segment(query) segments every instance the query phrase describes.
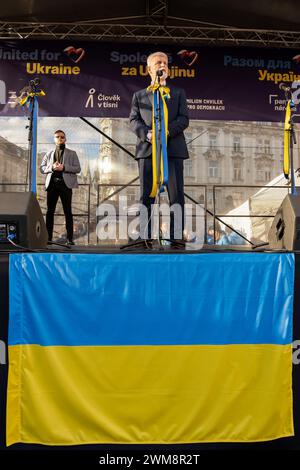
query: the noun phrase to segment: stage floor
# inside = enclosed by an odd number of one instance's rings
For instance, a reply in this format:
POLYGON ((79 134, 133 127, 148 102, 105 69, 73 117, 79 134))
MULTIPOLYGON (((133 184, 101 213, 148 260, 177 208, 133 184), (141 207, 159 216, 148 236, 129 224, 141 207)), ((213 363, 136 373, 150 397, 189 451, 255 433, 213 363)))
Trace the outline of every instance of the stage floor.
MULTIPOLYGON (((62 245, 48 245, 46 249, 38 250, 28 250, 28 252, 40 252, 75 253, 98 253, 117 254, 136 253, 151 254, 155 253, 166 254, 175 254, 182 253, 186 254, 207 253, 215 253, 213 252, 228 253, 236 252, 245 253, 287 253, 290 251, 284 250, 271 250, 266 247, 261 247, 253 248, 249 245, 245 246, 241 245, 233 245, 227 246, 206 244, 200 247, 200 248, 192 243, 187 243, 185 247, 172 247, 168 245, 147 247, 145 245, 141 246, 137 246, 130 244, 122 244, 76 245, 72 246, 62 245)), ((20 252, 27 252, 26 250, 8 249, 0 249, 0 253, 6 254, 20 252)))

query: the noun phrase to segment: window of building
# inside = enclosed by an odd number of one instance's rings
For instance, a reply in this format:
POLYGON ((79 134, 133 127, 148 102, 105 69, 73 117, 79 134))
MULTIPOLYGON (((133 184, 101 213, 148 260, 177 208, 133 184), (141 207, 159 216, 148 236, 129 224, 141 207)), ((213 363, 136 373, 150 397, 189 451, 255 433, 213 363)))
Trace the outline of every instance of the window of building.
POLYGON ((265 179, 265 181, 270 181, 271 179, 271 173, 270 169, 265 169, 264 173, 265 179))
POLYGON ((133 187, 129 187, 126 189, 127 199, 127 205, 132 204, 138 201, 137 190, 138 192, 137 188, 133 187))
POLYGON ((270 140, 266 139, 264 141, 264 151, 266 154, 270 154, 271 153, 270 140))
POLYGON ((257 172, 257 181, 262 182, 267 182, 271 180, 271 172, 269 168, 264 168, 262 169, 258 169, 257 172))
POLYGON ((209 160, 209 164, 208 171, 209 177, 216 178, 220 176, 220 165, 218 161, 214 160, 209 160))
POLYGON ((217 136, 215 135, 210 135, 209 138, 209 145, 210 149, 216 149, 217 147, 217 136))
POLYGON ((241 150, 241 138, 238 136, 234 136, 233 141, 233 151, 236 152, 240 152, 241 150))
POLYGON ((257 152, 260 153, 262 152, 263 148, 263 141, 260 139, 258 139, 257 142, 257 152))
POLYGON ((242 180, 242 164, 241 160, 234 160, 233 165, 233 180, 242 180))
POLYGON ((189 159, 185 161, 184 166, 184 170, 185 176, 190 177, 194 176, 193 175, 193 161, 190 159, 189 159))

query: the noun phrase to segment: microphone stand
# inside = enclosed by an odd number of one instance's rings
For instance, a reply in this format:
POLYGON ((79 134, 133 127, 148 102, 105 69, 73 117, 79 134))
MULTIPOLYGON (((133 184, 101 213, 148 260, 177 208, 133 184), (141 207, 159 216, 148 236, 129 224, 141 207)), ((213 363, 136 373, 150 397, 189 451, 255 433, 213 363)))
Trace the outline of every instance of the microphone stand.
MULTIPOLYGON (((160 77, 163 75, 160 75, 160 71, 158 69, 156 78, 157 78, 158 87, 154 93, 156 97, 156 107, 154 110, 154 120, 156 131, 155 135, 156 139, 156 157, 155 155, 156 163, 156 170, 157 192, 155 198, 155 203, 157 204, 158 212, 157 217, 158 215, 158 224, 157 239, 158 249, 162 248, 161 238, 160 217, 159 208, 160 210, 160 194, 162 185, 161 184, 161 150, 162 146, 161 139, 161 105, 160 98, 161 100, 160 91, 160 77)), ((153 104, 154 107, 154 101, 153 104)))
MULTIPOLYGON (((156 172, 157 190, 156 195, 154 201, 154 208, 157 204, 158 210, 158 239, 152 239, 139 240, 121 247, 121 249, 142 246, 146 248, 152 248, 160 250, 163 249, 161 242, 160 217, 159 211, 160 205, 161 178, 160 172, 161 172, 161 108, 160 98, 161 100, 160 91, 160 78, 163 72, 158 70, 157 73, 156 78, 158 86, 153 95, 153 108, 154 106, 154 94, 156 99, 156 106, 154 109, 154 123, 156 131, 155 135, 156 141, 156 153, 155 157, 156 161, 156 172)), ((152 208, 150 208, 150 214, 148 214, 148 221, 144 232, 148 231, 149 222, 151 224, 151 233, 153 228, 152 221, 152 208)))
POLYGON ((40 89, 38 91, 38 87, 40 84, 40 78, 33 79, 35 80, 30 80, 29 85, 29 91, 25 97, 20 100, 20 105, 24 107, 25 103, 28 107, 30 112, 29 120, 28 131, 28 140, 29 144, 28 153, 28 179, 29 191, 33 192, 36 196, 37 191, 36 176, 37 152, 37 130, 38 108, 38 96, 45 96, 45 92, 40 89))
MULTIPOLYGON (((295 180, 294 170, 293 153, 293 145, 297 143, 295 134, 294 125, 294 118, 300 116, 300 114, 292 114, 288 122, 289 126, 290 127, 286 128, 286 121, 285 126, 284 132, 288 132, 289 146, 289 153, 290 171, 289 169, 291 175, 290 179, 291 187, 291 194, 294 198, 298 194, 296 189, 295 180)), ((290 105, 290 108, 295 108, 295 105, 292 99, 292 94, 290 88, 281 88, 284 90, 287 103, 286 110, 290 105)), ((269 245, 269 241, 265 243, 263 243, 256 245, 252 245, 252 249, 258 248, 269 245)))
MULTIPOLYGON (((160 225, 160 195, 162 186, 161 175, 161 169, 162 133, 161 110, 160 78, 164 73, 158 69, 156 77, 158 86, 153 95, 157 99, 153 101, 153 107, 156 100, 156 102, 156 106, 154 109, 154 121, 156 132, 155 131, 156 143, 156 153, 155 157, 156 161, 156 173, 157 189, 154 201, 158 209, 158 230, 157 239, 146 240, 139 240, 135 242, 127 244, 121 247, 121 249, 125 249, 133 247, 142 246, 149 249, 162 250, 166 250, 161 241, 170 242, 175 247, 185 247, 185 243, 179 241, 171 238, 167 239, 162 237, 162 233, 160 225)), ((148 230, 149 222, 151 225, 151 232, 152 230, 152 208, 148 217, 148 223, 146 229, 148 230)), ((173 224, 173 228, 175 231, 175 224, 173 224)))
POLYGON ((300 116, 300 114, 293 114, 295 115, 291 116, 290 123, 289 143, 290 151, 290 162, 291 182, 291 193, 294 197, 298 194, 296 188, 294 171, 293 152, 293 145, 297 143, 296 140, 295 132, 294 127, 294 119, 296 116, 300 116))
MULTIPOLYGON (((30 115, 28 119, 29 120, 28 131, 28 181, 29 191, 33 190, 36 187, 33 183, 33 174, 34 170, 32 165, 33 161, 33 135, 36 134, 36 128, 34 125, 34 121, 35 107, 36 103, 34 94, 35 92, 35 87, 31 87, 31 92, 29 93, 33 95, 29 97, 29 103, 30 115), (34 131, 33 132, 33 127, 35 127, 34 131)), ((36 188, 33 192, 36 194, 36 188)))
MULTIPOLYGON (((163 241, 171 243, 175 247, 185 247, 185 243, 179 241, 173 238, 170 232, 170 238, 164 238, 161 230, 160 217, 160 195, 162 186, 161 175, 161 163, 162 141, 161 105, 161 97, 160 90, 161 86, 160 82, 160 78, 163 74, 162 71, 157 71, 157 79, 158 87, 155 91, 156 97, 156 101, 157 105, 154 111, 154 120, 156 128, 156 180, 158 183, 156 196, 154 201, 157 201, 158 213, 158 237, 157 239, 158 249, 164 249, 162 245, 163 241)), ((172 225, 170 219, 170 231, 173 224, 173 230, 175 230, 175 220, 172 225)), ((170 218, 172 215, 170 212, 170 218)), ((183 232, 183 226, 182 229, 183 232)))
MULTIPOLYGON (((300 114, 294 114, 290 116, 289 125, 289 130, 288 128, 289 136, 289 159, 290 163, 291 185, 291 195, 296 196, 297 192, 295 182, 294 168, 293 155, 293 146, 297 143, 296 141, 296 137, 294 127, 294 118, 300 116, 300 114)), ((292 99, 292 94, 290 89, 285 89, 285 97, 290 108, 295 108, 295 105, 292 99)))

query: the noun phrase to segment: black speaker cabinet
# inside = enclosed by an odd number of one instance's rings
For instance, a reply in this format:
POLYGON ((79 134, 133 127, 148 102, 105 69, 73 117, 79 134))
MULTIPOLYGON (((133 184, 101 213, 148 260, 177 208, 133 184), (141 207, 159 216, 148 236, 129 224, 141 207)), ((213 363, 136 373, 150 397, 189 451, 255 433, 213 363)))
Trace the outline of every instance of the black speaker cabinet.
POLYGON ((290 251, 296 250, 300 250, 300 195, 289 195, 286 196, 278 210, 274 219, 268 235, 268 241, 271 249, 286 249, 290 251))
POLYGON ((47 244, 48 236, 43 216, 38 202, 35 195, 31 192, 0 192, 0 250, 5 249, 14 249, 13 245, 8 240, 8 236, 15 243, 23 247, 34 249, 38 249, 45 248, 47 244))

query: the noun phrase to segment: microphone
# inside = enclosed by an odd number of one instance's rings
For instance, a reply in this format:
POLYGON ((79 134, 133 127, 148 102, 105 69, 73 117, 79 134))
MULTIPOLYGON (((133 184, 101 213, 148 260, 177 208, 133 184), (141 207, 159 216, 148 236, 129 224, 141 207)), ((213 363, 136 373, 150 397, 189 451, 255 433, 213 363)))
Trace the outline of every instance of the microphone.
POLYGON ((287 86, 285 83, 280 83, 279 85, 279 89, 284 90, 282 91, 287 92, 291 91, 291 87, 287 86))
POLYGON ((30 81, 29 83, 32 88, 35 87, 39 86, 41 82, 41 79, 38 77, 35 78, 31 80, 30 81))
POLYGON ((162 70, 157 70, 156 74, 158 78, 159 77, 162 77, 164 73, 164 71, 162 70))

